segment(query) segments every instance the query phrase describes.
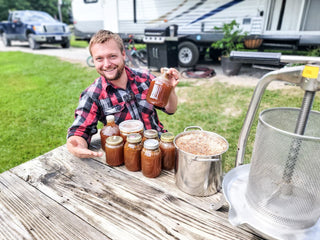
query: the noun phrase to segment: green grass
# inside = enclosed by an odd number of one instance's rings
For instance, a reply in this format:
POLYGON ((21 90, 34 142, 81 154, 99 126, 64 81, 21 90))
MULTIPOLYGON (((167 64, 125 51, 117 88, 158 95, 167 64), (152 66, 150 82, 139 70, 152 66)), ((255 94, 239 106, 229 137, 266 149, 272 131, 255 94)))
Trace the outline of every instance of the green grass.
MULTIPOLYGON (((1 117, 0 126, 0 172, 2 172, 45 153, 61 145, 65 144, 67 129, 72 123, 74 111, 78 103, 78 98, 81 92, 97 77, 97 73, 92 69, 60 60, 54 57, 17 52, 0 52, 0 77, 1 81, 0 90, 0 113, 1 117)), ((177 134, 183 131, 186 126, 200 125, 204 130, 216 132, 228 140, 230 147, 224 156, 225 164, 225 171, 230 170, 234 165, 238 140, 243 121, 254 89, 235 86, 230 86, 220 83, 200 85, 186 80, 181 82, 178 86, 179 105, 176 113, 169 116, 159 111, 159 116, 166 129, 177 134)), ((279 106, 285 106, 300 107, 303 95, 299 87, 292 90, 266 91, 262 100, 259 113, 262 109, 279 106)), ((256 120, 250 136, 247 150, 246 161, 249 162, 256 124, 256 120)), ((318 95, 314 102, 314 110, 320 110, 320 100, 318 95)))
POLYGON ((73 120, 73 116, 74 108, 77 106, 78 98, 82 90, 97 76, 94 70, 82 67, 67 62, 61 61, 54 57, 36 55, 17 52, 0 52, 0 64, 1 68, 0 75, 1 82, 0 89, 0 113, 1 117, 0 128, 1 135, 0 140, 0 172, 11 168, 21 163, 38 156, 65 143, 66 135, 66 130, 73 120))
POLYGON ((79 40, 75 40, 74 34, 73 36, 72 34, 70 43, 71 47, 84 48, 88 47, 89 45, 87 41, 79 40))

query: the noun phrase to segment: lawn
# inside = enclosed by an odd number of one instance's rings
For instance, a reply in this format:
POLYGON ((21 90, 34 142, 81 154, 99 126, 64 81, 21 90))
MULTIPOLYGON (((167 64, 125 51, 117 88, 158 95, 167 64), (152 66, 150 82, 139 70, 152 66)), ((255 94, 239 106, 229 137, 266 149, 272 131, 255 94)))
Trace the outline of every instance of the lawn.
MULTIPOLYGON (((0 128, 1 135, 0 142, 0 172, 2 172, 45 153, 61 145, 65 144, 67 129, 73 121, 74 110, 78 103, 78 98, 82 90, 86 87, 97 77, 97 73, 92 69, 60 60, 54 57, 17 52, 0 52, 0 77, 1 81, 0 90, 0 113, 1 117, 0 128)), ((224 157, 224 170, 229 171, 234 165, 238 140, 243 121, 254 89, 249 87, 242 87, 210 82, 206 83, 202 80, 202 84, 183 80, 178 86, 179 105, 176 114, 169 116, 159 111, 160 119, 167 129, 177 134, 183 131, 186 126, 201 126, 204 130, 216 132, 228 140, 230 147, 224 157)), ((272 107, 283 106, 300 107, 303 96, 303 92, 298 87, 281 90, 267 91, 263 97, 259 112, 263 109, 272 107)), ((246 161, 249 161, 254 137, 256 121, 249 140, 246 161)), ((318 95, 314 103, 314 110, 320 111, 320 103, 318 95)))

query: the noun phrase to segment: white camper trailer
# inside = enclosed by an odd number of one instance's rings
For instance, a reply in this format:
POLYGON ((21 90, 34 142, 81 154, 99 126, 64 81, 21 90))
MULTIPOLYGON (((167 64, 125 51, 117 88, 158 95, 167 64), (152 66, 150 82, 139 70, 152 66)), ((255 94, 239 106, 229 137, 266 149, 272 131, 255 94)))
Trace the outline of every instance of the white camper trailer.
POLYGON ((72 12, 76 39, 82 39, 89 40, 94 33, 100 29, 107 29, 120 34, 124 39, 126 35, 134 35, 137 40, 143 40, 145 29, 155 27, 162 24, 174 24, 178 26, 177 30, 179 45, 179 51, 189 52, 189 59, 181 59, 179 54, 179 64, 185 66, 192 66, 197 62, 199 57, 210 47, 211 43, 221 38, 222 34, 214 30, 215 26, 220 27, 225 23, 235 20, 240 24, 240 28, 249 35, 257 35, 264 40, 263 47, 299 47, 320 45, 320 11, 320 0, 314 0, 192 0, 72 0, 72 12))

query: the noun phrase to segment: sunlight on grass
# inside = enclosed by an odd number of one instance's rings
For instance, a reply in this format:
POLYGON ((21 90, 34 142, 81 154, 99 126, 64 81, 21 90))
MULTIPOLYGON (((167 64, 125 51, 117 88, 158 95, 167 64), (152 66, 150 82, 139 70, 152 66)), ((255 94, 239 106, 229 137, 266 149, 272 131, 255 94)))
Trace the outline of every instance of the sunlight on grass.
MULTIPOLYGON (((63 61, 54 57, 17 52, 0 52, 0 64, 1 68, 0 75, 1 82, 0 89, 0 113, 1 117, 0 128, 1 133, 0 144, 0 172, 4 171, 47 152, 59 146, 65 144, 67 129, 73 123, 74 111, 77 105, 80 93, 98 76, 94 69, 89 68, 63 61), (20 64, 22 58, 25 64, 20 64)), ((179 105, 177 112, 173 115, 167 115, 160 111, 159 116, 166 129, 177 135, 189 126, 201 126, 204 130, 215 132, 226 138, 229 143, 229 149, 224 155, 224 170, 228 171, 234 167, 238 139, 247 110, 254 88, 234 86, 221 83, 200 84, 186 80, 181 82, 178 86, 179 105)), ((300 107, 304 92, 298 87, 281 90, 271 91, 267 90, 264 95, 258 113, 263 109, 273 107, 300 107)), ((255 120, 249 139, 246 154, 246 162, 250 161, 257 120, 255 120)), ((313 109, 319 111, 320 107, 319 95, 315 99, 313 109)), ((98 128, 103 127, 100 122, 98 128)))

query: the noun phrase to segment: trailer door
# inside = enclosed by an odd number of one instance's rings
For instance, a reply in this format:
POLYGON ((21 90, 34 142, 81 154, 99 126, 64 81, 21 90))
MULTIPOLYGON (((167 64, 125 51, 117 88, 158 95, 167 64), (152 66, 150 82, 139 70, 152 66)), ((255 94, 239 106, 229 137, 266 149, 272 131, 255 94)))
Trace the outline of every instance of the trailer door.
POLYGON ((300 22, 304 4, 304 0, 271 0, 268 7, 269 11, 266 29, 268 31, 274 32, 275 31, 299 31, 300 22))
POLYGON ((276 32, 285 34, 288 33, 297 33, 300 31, 320 31, 320 25, 318 24, 320 20, 320 0, 270 0, 267 7, 268 11, 266 30, 266 32, 272 33, 276 32))
POLYGON ((320 23, 319 25, 320 19, 320 1, 318 0, 311 0, 306 2, 308 3, 305 5, 305 9, 302 21, 301 30, 304 31, 320 31, 320 23))

